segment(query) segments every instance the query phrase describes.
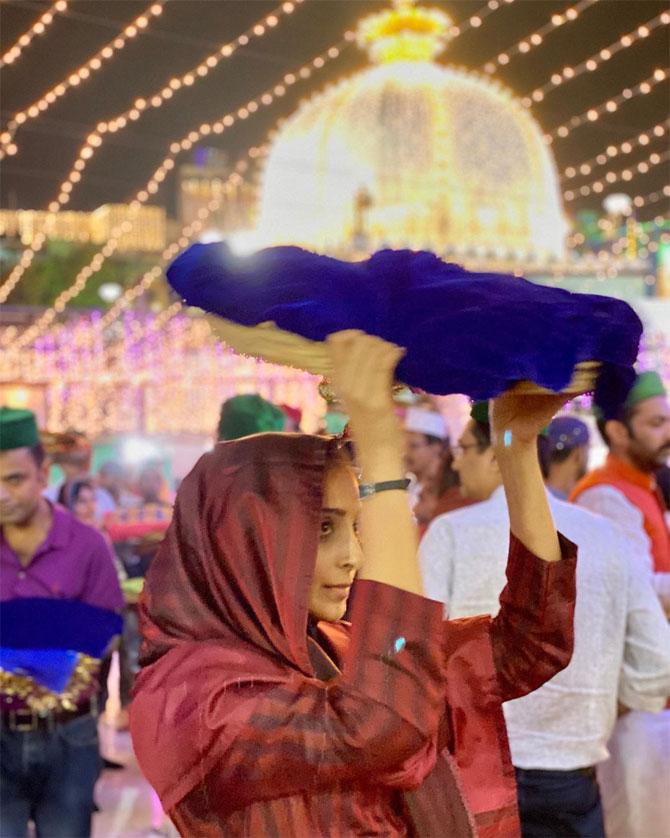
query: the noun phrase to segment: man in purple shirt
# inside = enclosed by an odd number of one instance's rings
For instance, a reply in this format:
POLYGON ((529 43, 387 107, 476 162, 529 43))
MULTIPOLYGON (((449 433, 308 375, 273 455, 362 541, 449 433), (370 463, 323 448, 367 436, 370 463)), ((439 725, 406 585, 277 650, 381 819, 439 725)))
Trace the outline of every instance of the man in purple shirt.
MULTIPOLYGON (((111 611, 121 611, 123 599, 110 550, 101 534, 76 519, 71 513, 43 498, 48 472, 33 413, 0 407, 0 601, 36 598, 74 600, 111 611)), ((96 715, 97 663, 88 657, 84 689, 80 687, 74 701, 72 687, 66 698, 55 695, 49 709, 38 709, 39 684, 35 684, 35 696, 4 687, 17 681, 16 672, 0 670, 3 687, 0 695, 2 758, 0 766, 0 836, 25 836, 29 819, 35 822, 38 834, 53 836, 85 836, 90 834, 94 787, 100 768, 96 715)))

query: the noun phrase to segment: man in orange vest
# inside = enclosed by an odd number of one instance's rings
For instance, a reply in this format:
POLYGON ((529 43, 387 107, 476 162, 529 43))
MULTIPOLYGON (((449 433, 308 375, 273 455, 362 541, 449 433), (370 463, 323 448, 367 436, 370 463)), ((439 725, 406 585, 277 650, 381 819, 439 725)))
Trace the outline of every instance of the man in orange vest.
MULTIPOLYGON (((607 415, 596 409, 599 430, 610 451, 605 464, 585 476, 574 489, 570 499, 582 506, 611 519, 627 533, 632 555, 640 558, 640 573, 652 572, 654 587, 666 611, 670 617, 670 533, 668 529, 666 506, 653 473, 670 457, 670 407, 662 380, 656 372, 646 372, 639 375, 626 401, 614 414, 607 415)), ((636 710, 621 716, 609 744, 610 759, 599 766, 598 778, 602 796, 608 838, 659 838, 666 836, 670 819, 670 796, 667 792, 667 779, 670 775, 670 708, 658 713, 660 707, 649 704, 648 711, 636 710)))
POLYGON ((670 533, 666 519, 667 511, 664 499, 656 483, 655 471, 670 458, 670 406, 663 383, 657 372, 646 372, 639 375, 625 403, 615 415, 604 416, 601 412, 598 417, 599 430, 609 449, 609 454, 604 465, 584 477, 577 485, 571 495, 572 501, 617 522, 635 542, 639 555, 647 558, 654 573, 654 586, 666 611, 670 614, 670 533))

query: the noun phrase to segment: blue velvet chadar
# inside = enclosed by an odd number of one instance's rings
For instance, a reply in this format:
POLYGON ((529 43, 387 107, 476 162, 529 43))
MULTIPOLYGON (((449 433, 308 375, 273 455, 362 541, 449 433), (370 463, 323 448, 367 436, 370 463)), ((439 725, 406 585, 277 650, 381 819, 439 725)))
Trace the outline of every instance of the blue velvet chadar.
POLYGON ((602 402, 620 403, 631 387, 642 328, 639 318, 626 302, 604 296, 580 294, 533 283, 510 275, 470 272, 456 265, 445 263, 432 253, 384 249, 362 262, 351 263, 288 246, 268 248, 248 257, 235 257, 223 243, 192 245, 173 262, 167 273, 170 285, 189 304, 246 327, 272 321, 278 328, 318 342, 340 329, 360 329, 408 349, 397 370, 398 381, 434 394, 463 393, 477 400, 494 397, 523 379, 558 392, 566 388, 578 363, 595 360, 603 363, 595 390, 602 402))

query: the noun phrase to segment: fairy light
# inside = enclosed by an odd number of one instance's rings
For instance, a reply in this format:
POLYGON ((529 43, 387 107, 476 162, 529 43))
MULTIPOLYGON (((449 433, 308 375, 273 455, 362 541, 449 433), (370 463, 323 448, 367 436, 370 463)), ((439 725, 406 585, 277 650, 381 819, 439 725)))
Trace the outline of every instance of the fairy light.
POLYGON ((29 46, 35 37, 43 36, 59 14, 63 14, 68 9, 68 4, 67 0, 58 0, 52 4, 50 8, 41 15, 26 32, 21 35, 13 46, 8 49, 0 58, 0 68, 6 65, 11 65, 15 63, 25 49, 29 46))
MULTIPOLYGON (((629 48, 636 43, 648 37, 653 31, 662 26, 667 26, 670 22, 670 12, 664 12, 616 41, 574 67, 566 66, 561 72, 553 74, 545 84, 535 89, 527 96, 522 99, 522 104, 527 107, 544 99, 547 93, 558 88, 567 81, 578 77, 587 72, 593 72, 619 52, 629 48)), ((616 105, 610 105, 616 110, 616 105)))
POLYGON ((557 138, 564 139, 574 130, 588 122, 596 122, 602 114, 608 112, 607 106, 611 102, 618 106, 639 95, 647 95, 655 87, 667 78, 667 71, 658 67, 649 78, 641 82, 632 88, 625 88, 621 93, 605 102, 591 108, 577 116, 573 116, 568 122, 561 125, 545 135, 545 141, 550 144, 557 138))
POLYGON ((495 58, 486 63, 483 68, 488 75, 493 75, 500 66, 506 66, 515 55, 526 54, 543 43, 545 37, 553 31, 566 23, 576 20, 584 10, 600 1, 598 0, 583 0, 566 11, 564 15, 553 15, 549 21, 537 30, 529 35, 525 36, 516 44, 503 51, 495 58))
POLYGON ((655 152, 649 155, 646 159, 617 172, 609 171, 599 179, 575 189, 565 191, 563 196, 567 203, 582 197, 587 197, 593 193, 600 194, 608 187, 620 181, 629 182, 637 176, 647 174, 650 169, 667 161, 670 157, 670 150, 660 154, 655 152))
POLYGON ((107 362, 107 346, 100 336, 99 313, 83 314, 65 328, 60 328, 33 348, 16 353, 5 353, 0 358, 0 382, 16 382, 17 371, 26 386, 36 384, 45 391, 47 407, 46 426, 56 431, 76 426, 94 438, 104 433, 198 433, 209 439, 222 401, 237 393, 255 391, 276 403, 289 403, 301 408, 309 429, 315 429, 323 408, 314 376, 304 372, 237 355, 215 338, 208 320, 182 313, 178 317, 169 310, 159 315, 139 315, 128 312, 118 325, 120 336, 116 365, 111 369, 107 362))
MULTIPOLYGON (((269 89, 244 105, 220 118, 216 123, 205 123, 196 131, 189 132, 181 141, 171 143, 169 152, 144 186, 131 201, 129 218, 112 231, 111 236, 100 251, 94 255, 89 263, 80 270, 71 286, 60 294, 51 308, 47 309, 37 321, 19 337, 17 342, 22 346, 26 345, 43 333, 71 300, 84 290, 90 278, 98 272, 107 259, 115 252, 122 237, 131 230, 139 207, 149 200, 150 195, 156 194, 161 184, 174 165, 174 158, 183 151, 189 151, 200 137, 212 130, 222 133, 240 120, 246 119, 249 115, 249 108, 252 103, 257 111, 262 105, 263 96, 270 97, 270 104, 274 101, 275 94, 269 89)), ((310 76, 316 69, 314 62, 318 57, 325 59, 333 60, 339 56, 342 49, 352 40, 348 32, 341 42, 321 53, 298 70, 283 77, 283 85, 287 88, 292 86, 307 76, 300 74, 303 67, 308 70, 310 76)), ((11 277, 0 290, 0 302, 3 302, 11 289, 4 291, 11 281, 18 282, 11 277)), ((35 250, 30 258, 34 258, 35 250)))
POLYGON ((644 196, 638 195, 634 197, 632 202, 635 207, 639 209, 662 200, 665 198, 670 198, 670 185, 666 185, 660 190, 648 194, 644 196))
MULTIPOLYGON (((250 148, 244 156, 236 164, 234 170, 224 183, 221 192, 201 209, 196 220, 183 228, 178 238, 165 248, 161 256, 160 263, 147 271, 139 281, 125 292, 109 310, 101 320, 100 325, 103 329, 109 327, 123 311, 149 289, 155 281, 163 272, 163 266, 201 234, 210 215, 218 210, 224 198, 235 188, 243 184, 242 176, 246 173, 250 160, 257 160, 266 156, 270 147, 268 143, 262 146, 250 148)), ((175 316, 181 309, 181 302, 171 305, 175 316)))
POLYGON ((602 152, 595 157, 583 162, 577 166, 568 166, 563 172, 563 177, 569 180, 582 175, 589 175, 596 166, 606 165, 609 159, 632 153, 638 147, 645 147, 658 138, 664 137, 669 131, 670 119, 664 123, 660 123, 617 145, 610 145, 602 152))
POLYGON ((130 40, 143 34, 152 19, 162 15, 165 0, 158 0, 145 9, 133 22, 125 26, 121 33, 76 70, 72 72, 25 109, 14 114, 0 137, 0 159, 10 154, 11 142, 19 128, 28 121, 36 118, 46 111, 56 100, 64 96, 70 88, 75 87, 87 80, 102 68, 104 63, 110 61, 118 51, 122 50, 130 40))
MULTIPOLYGON (((77 157, 70 171, 61 184, 58 195, 48 206, 48 212, 57 213, 71 200, 75 184, 82 181, 82 174, 104 142, 105 135, 119 131, 126 127, 129 119, 133 122, 150 107, 159 108, 169 96, 187 83, 185 79, 191 77, 196 78, 198 68, 210 66, 213 58, 218 55, 217 62, 233 55, 238 44, 249 43, 251 28, 231 42, 223 44, 218 50, 205 58, 201 64, 170 81, 159 94, 148 94, 148 98, 137 98, 129 110, 98 124, 79 150, 77 157)), ((46 235, 36 238, 26 250, 18 264, 13 268, 4 284, 0 288, 0 304, 5 302, 32 263, 34 257, 42 248, 47 240, 46 235)), ((353 38, 353 32, 346 32, 343 41, 327 50, 325 54, 314 59, 311 67, 307 65, 299 70, 321 70, 328 61, 338 57, 346 42, 353 38)), ((223 119, 213 125, 206 123, 200 126, 201 132, 190 132, 191 144, 210 131, 219 134, 236 122, 236 118, 227 114, 223 119)), ((280 14, 289 15, 305 0, 293 0, 283 4, 262 19, 271 27, 268 19, 279 19, 280 14)), ((175 142, 170 145, 170 156, 163 161, 163 169, 171 169, 174 165, 172 158, 181 151, 181 143, 175 142)), ((260 105, 265 106, 271 105, 284 91, 278 92, 276 86, 274 91, 269 91, 262 95, 260 105)), ((147 185, 137 196, 142 204, 157 191, 156 185, 147 185)), ((158 183, 164 179, 166 171, 160 170, 158 183)))

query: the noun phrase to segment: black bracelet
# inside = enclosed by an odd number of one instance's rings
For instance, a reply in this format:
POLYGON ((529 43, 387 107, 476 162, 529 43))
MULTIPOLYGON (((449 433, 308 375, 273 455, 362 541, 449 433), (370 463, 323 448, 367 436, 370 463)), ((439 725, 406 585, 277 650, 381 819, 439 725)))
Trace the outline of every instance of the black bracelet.
POLYGON ((385 481, 372 484, 363 484, 359 486, 359 498, 364 499, 384 491, 395 490, 401 490, 406 491, 410 484, 410 479, 396 479, 398 480, 385 481))

